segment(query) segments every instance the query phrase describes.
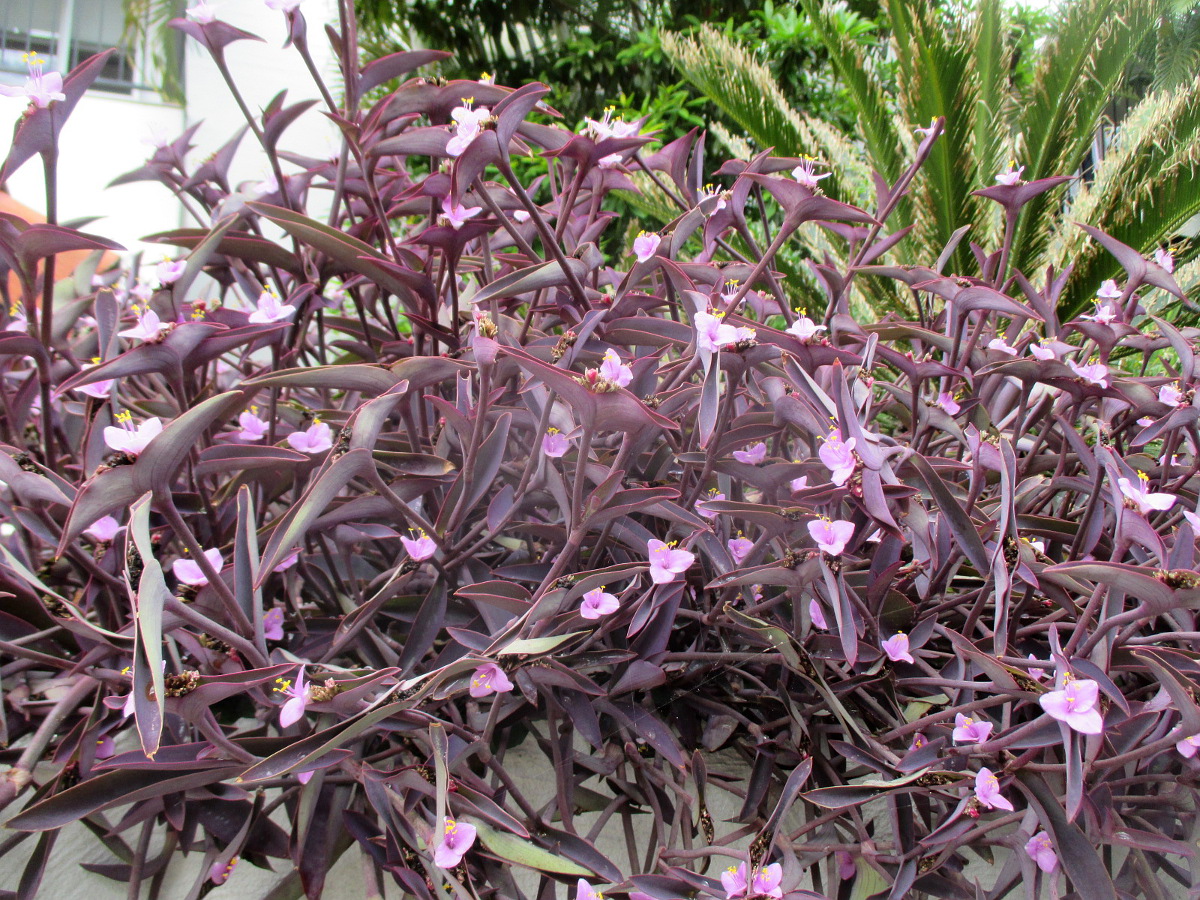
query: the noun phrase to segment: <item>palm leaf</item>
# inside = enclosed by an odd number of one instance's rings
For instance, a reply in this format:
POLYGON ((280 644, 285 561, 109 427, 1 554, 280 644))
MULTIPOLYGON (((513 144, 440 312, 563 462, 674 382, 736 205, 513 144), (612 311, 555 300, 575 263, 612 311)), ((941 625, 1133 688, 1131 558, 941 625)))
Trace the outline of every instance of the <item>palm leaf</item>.
MULTIPOLYGON (((1200 96, 1200 76, 1181 89, 1150 94, 1128 115, 1103 162, 1099 165, 1094 182, 1081 190, 1070 210, 1072 219, 1096 226, 1147 255, 1177 234, 1188 220, 1200 213, 1200 96)), ((1065 313, 1075 313, 1087 305, 1103 278, 1120 276, 1120 266, 1092 242, 1086 241, 1078 228, 1063 228, 1050 252, 1050 260, 1059 266, 1073 260, 1076 269, 1063 301, 1065 313)), ((1192 247, 1181 258, 1196 254, 1192 247)))
MULTIPOLYGON (((1077 172, 1088 154, 1105 110, 1122 84, 1132 60, 1154 31, 1157 0, 1081 0, 1064 8, 1064 19, 1053 40, 1048 41, 1041 53, 1035 77, 1035 91, 1016 119, 1016 129, 1026 140, 1025 177, 1029 180, 1077 172)), ((1050 192, 1034 199, 1023 211, 1014 239, 1013 264, 1029 272, 1041 262, 1051 232, 1058 228, 1053 205, 1060 203, 1060 192, 1050 192)))

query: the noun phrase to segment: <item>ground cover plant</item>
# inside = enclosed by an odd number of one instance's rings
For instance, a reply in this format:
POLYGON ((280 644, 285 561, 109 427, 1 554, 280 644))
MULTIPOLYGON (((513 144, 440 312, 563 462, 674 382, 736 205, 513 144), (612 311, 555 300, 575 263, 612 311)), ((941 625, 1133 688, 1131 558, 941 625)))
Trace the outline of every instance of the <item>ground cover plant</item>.
MULTIPOLYGON (((0 220, 0 258, 7 269, 0 427, 0 611, 4 830, 0 854, 25 853, 23 877, 5 896, 33 897, 48 867, 75 865, 54 851, 60 828, 82 822, 113 854, 88 869, 154 897, 179 865, 196 872, 188 897, 219 890, 244 865, 280 870, 276 897, 321 895, 331 861, 346 851, 365 854, 369 896, 390 880, 415 897, 757 897, 1164 897, 1193 884, 1198 655, 1196 336, 1146 312, 1183 299, 1166 248, 1146 256, 1082 222, 1079 227, 1123 268, 1084 315, 1059 317, 1071 271, 1017 271, 1009 251, 1025 205, 1065 190, 1064 175, 1024 182, 1019 159, 976 190, 1006 221, 998 246, 976 246, 961 229, 937 259, 905 259, 907 226, 891 215, 942 137, 944 120, 922 123, 906 166, 861 209, 822 194, 827 167, 811 157, 708 161, 703 135, 657 136, 600 112, 582 134, 557 126, 544 86, 432 81, 416 73, 442 53, 408 51, 359 68, 350 13, 333 39, 343 71, 342 99, 321 82, 323 105, 346 139, 337 159, 306 159, 279 149, 309 103, 245 107, 246 128, 210 159, 190 163, 185 133, 126 178, 156 180, 183 199, 198 225, 156 238, 178 256, 136 271, 53 277, 57 253, 112 245, 54 221, 55 136, 104 60, 97 56, 61 80, 34 60, 5 173, 39 158, 47 171, 49 225, 0 220), (599 251, 609 191, 631 188, 631 172, 649 173, 679 207, 666 229, 627 234, 623 256, 599 251), (835 250, 810 263, 822 291, 795 310, 771 261, 783 246, 817 236, 835 250), (876 278, 903 284, 910 314, 858 322, 847 312, 859 284, 876 278), (553 798, 536 804, 507 761, 523 743, 544 752, 553 798), (250 198, 226 177, 234 152, 264 152, 276 174, 250 198), (733 822, 715 822, 706 799, 719 787, 742 798, 733 822), (981 275, 961 278, 945 266, 961 243, 981 275), (359 100, 385 84, 394 90, 365 108, 359 100), (617 833, 623 853, 600 852, 617 833)), ((229 42, 254 39, 198 7, 175 25, 222 61, 229 42)), ((314 39, 294 2, 278 2, 298 54, 314 39)))

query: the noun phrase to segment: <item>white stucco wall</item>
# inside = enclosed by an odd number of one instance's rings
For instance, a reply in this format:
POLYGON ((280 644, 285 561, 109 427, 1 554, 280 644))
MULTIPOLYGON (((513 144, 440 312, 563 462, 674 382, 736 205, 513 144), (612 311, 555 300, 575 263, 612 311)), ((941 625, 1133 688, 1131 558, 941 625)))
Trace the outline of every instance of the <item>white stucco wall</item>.
MULTIPOLYGON (((60 139, 59 216, 62 221, 86 217, 101 217, 87 229, 108 237, 131 249, 146 248, 148 262, 158 262, 163 248, 141 244, 140 238, 152 233, 195 224, 164 186, 144 183, 107 188, 112 179, 141 165, 154 150, 144 141, 155 136, 173 138, 191 124, 202 120, 191 160, 197 162, 223 144, 244 122, 221 76, 205 50, 189 38, 185 52, 186 103, 182 106, 165 103, 151 91, 136 91, 133 97, 93 90, 78 104, 60 139)), ((241 41, 226 48, 227 61, 250 109, 257 114, 279 90, 288 89, 288 104, 320 96, 295 49, 282 47, 287 34, 283 14, 267 8, 261 0, 229 0, 217 4, 218 17, 263 38, 264 42, 241 41)), ((341 96, 337 68, 324 35, 324 22, 336 20, 336 0, 307 0, 301 7, 308 21, 313 56, 335 97, 341 96)), ((336 130, 316 107, 287 130, 280 148, 317 157, 332 155, 336 130)), ((9 180, 8 189, 14 198, 37 210, 44 210, 44 184, 39 160, 31 160, 9 180)), ((232 182, 258 182, 271 170, 252 135, 246 134, 231 170, 232 182)), ((13 127, 26 105, 20 99, 0 97, 0 146, 6 147, 13 127)))

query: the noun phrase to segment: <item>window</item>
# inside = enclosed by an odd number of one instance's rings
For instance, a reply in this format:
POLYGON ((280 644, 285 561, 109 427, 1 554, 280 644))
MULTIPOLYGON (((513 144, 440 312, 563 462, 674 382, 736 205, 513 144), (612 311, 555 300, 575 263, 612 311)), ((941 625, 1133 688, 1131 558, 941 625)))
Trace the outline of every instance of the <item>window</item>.
POLYGON ((123 0, 0 0, 0 78, 9 73, 18 77, 27 71, 22 56, 35 51, 47 59, 47 69, 65 72, 92 56, 109 48, 118 47, 118 52, 112 55, 94 85, 95 89, 131 95, 135 89, 145 87, 144 78, 133 48, 121 46, 125 31, 125 14, 123 0))

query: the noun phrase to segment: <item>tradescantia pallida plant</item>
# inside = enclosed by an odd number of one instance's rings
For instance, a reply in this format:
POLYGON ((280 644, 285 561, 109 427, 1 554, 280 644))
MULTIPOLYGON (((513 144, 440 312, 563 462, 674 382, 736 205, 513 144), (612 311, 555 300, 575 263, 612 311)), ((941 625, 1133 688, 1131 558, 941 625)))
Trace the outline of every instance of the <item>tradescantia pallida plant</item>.
MULTIPOLYGON (((345 92, 321 91, 346 145, 333 161, 282 152, 288 123, 317 111, 277 99, 246 125, 278 176, 249 198, 227 184, 238 141, 194 166, 185 133, 127 178, 155 179, 184 199, 199 225, 156 238, 184 250, 133 284, 133 272, 53 284, 35 262, 95 238, 5 220, 0 255, 21 284, 3 333, 0 573, 2 616, 4 854, 26 853, 21 892, 32 894, 52 864, 58 829, 82 821, 113 854, 94 870, 153 897, 182 868, 194 897, 236 882, 245 866, 283 870, 273 896, 320 896, 332 860, 361 853, 370 896, 389 880, 416 897, 740 897, 1159 896, 1196 880, 1192 831, 1199 722, 1196 335, 1145 313, 1149 303, 1180 296, 1166 256, 1151 260, 1089 225, 1084 232, 1123 269, 1084 316, 1058 317, 1065 274, 1016 268, 1009 241, 978 251, 979 279, 943 275, 944 258, 884 267, 880 254, 904 243, 892 213, 944 135, 941 119, 923 131, 910 162, 861 209, 824 196, 819 166, 764 155, 710 171, 695 133, 654 148, 636 125, 600 117, 578 135, 557 126, 543 86, 429 81, 413 73, 440 53, 403 53, 357 68, 352 24, 335 33, 345 92), (647 171, 687 209, 662 232, 634 235, 619 258, 600 252, 607 194, 647 171), (824 295, 793 311, 772 263, 780 249, 816 231, 839 243, 847 265, 817 264, 824 295), (851 284, 864 276, 891 279, 911 295, 917 318, 857 323, 846 311, 851 284), (508 762, 519 745, 546 761, 531 785, 508 762), (741 799, 732 820, 715 822, 708 800, 720 789, 741 799), (544 172, 522 181, 513 155, 541 159, 544 172), (357 98, 395 81, 394 90, 365 109, 357 98)), ((86 68, 22 120, 5 170, 53 147, 33 140, 46 116, 65 116, 86 68)), ((1013 220, 1060 181, 1006 171, 979 198, 1013 220)), ((220 58, 228 42, 253 38, 200 10, 176 25, 220 58)), ((307 54, 305 18, 288 3, 292 47, 307 54)))

